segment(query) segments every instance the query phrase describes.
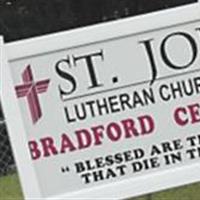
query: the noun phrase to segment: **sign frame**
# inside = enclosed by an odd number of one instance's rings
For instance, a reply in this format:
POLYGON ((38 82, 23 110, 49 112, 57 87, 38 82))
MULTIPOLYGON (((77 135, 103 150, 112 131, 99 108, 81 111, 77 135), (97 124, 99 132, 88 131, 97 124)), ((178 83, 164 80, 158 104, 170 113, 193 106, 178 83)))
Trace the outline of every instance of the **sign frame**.
MULTIPOLYGON (((112 22, 105 23, 98 25, 91 26, 70 31, 53 34, 36 38, 9 43, 4 46, 3 56, 1 70, 1 76, 3 79, 1 91, 2 102, 8 127, 8 129, 21 181, 25 199, 44 198, 41 193, 37 180, 34 168, 31 162, 26 141, 26 133, 19 108, 18 102, 14 92, 13 87, 9 63, 26 57, 30 57, 45 54, 43 53, 58 51, 59 49, 63 50, 107 40, 114 39, 134 34, 144 33, 153 30, 158 30, 163 28, 185 23, 200 20, 200 2, 189 5, 178 7, 143 15, 112 22)), ((199 165, 195 164, 190 165, 183 168, 180 168, 165 170, 136 178, 131 178, 126 180, 105 185, 82 190, 78 192, 73 192, 51 197, 44 199, 85 199, 97 199, 110 198, 119 199, 132 197, 158 191, 165 189, 199 181, 200 179, 199 165)))

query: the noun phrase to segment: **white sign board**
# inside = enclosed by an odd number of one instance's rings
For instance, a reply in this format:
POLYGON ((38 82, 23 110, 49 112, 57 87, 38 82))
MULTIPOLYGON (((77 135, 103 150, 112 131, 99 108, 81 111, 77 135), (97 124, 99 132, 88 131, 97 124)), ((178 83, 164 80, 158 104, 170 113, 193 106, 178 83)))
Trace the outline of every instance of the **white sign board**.
POLYGON ((9 63, 8 67, 2 66, 3 80, 3 92, 2 97, 4 109, 25 195, 27 199, 40 198, 47 199, 54 198, 58 199, 69 198, 125 198, 151 192, 200 180, 199 165, 200 149, 200 67, 200 30, 199 7, 195 7, 176 9, 166 14, 155 14, 87 28, 75 31, 13 43, 6 45, 9 63))

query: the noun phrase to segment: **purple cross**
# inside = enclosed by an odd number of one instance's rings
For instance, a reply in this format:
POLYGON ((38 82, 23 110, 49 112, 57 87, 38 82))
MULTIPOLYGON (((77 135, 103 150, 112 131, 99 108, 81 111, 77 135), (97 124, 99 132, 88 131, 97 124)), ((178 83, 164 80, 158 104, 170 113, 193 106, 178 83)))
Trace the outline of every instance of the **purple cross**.
POLYGON ((34 82, 31 66, 29 64, 22 74, 23 84, 15 87, 16 93, 18 98, 27 97, 27 99, 31 115, 33 123, 35 124, 41 117, 42 115, 42 113, 39 101, 38 94, 44 93, 47 91, 49 84, 50 80, 48 79, 36 82, 34 82))

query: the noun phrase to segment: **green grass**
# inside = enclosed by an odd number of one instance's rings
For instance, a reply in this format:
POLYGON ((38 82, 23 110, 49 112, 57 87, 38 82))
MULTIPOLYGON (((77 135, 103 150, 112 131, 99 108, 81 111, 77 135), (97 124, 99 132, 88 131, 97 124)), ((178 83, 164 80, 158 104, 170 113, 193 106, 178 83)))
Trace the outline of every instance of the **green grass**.
POLYGON ((171 189, 169 190, 156 193, 139 198, 131 199, 129 200, 200 200, 200 183, 196 183, 196 184, 186 186, 178 188, 171 189))
POLYGON ((23 197, 21 189, 19 182, 18 176, 15 174, 12 175, 3 177, 0 177, 0 200, 23 200, 23 197))
POLYGON ((190 185, 187 186, 174 189, 169 190, 164 192, 157 193, 153 195, 153 200, 200 200, 200 183, 196 184, 190 185))
MULTIPOLYGON (((195 184, 179 188, 172 189, 170 190, 149 195, 142 197, 135 198, 129 200, 200 200, 200 183, 196 184, 195 184)), ((0 177, 0 200, 23 200, 23 196, 21 190, 18 177, 15 173, 13 175, 2 177, 0 177)))

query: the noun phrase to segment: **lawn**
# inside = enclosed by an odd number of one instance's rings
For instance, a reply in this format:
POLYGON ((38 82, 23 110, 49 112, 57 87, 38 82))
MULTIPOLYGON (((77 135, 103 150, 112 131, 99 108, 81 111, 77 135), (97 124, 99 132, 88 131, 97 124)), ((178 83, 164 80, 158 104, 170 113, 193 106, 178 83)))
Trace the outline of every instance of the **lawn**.
MULTIPOLYGON (((130 199, 131 200, 199 200, 200 198, 200 183, 196 184, 195 184, 179 188, 173 189, 167 191, 156 193, 151 195, 138 198, 130 199)), ((16 174, 11 174, 13 175, 2 177, 0 179, 0 200, 23 200, 23 196, 21 190, 18 177, 16 174)))
POLYGON ((18 176, 15 174, 11 174, 13 175, 2 177, 0 177, 0 200, 22 200, 23 198, 20 185, 19 182, 18 176))

